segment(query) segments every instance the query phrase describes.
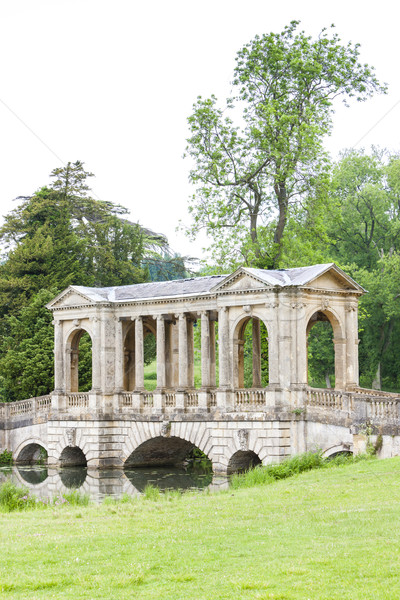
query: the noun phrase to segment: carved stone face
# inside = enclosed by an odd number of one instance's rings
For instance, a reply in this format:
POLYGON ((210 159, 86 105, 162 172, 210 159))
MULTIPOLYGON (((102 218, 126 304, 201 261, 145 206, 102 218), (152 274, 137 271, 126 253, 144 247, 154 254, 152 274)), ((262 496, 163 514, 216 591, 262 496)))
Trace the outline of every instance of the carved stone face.
POLYGON ((161 426, 161 430, 160 432, 162 437, 168 437, 170 436, 171 428, 171 423, 168 421, 164 421, 161 426))
POLYGON ((66 431, 67 442, 68 446, 73 447, 76 445, 76 428, 67 428, 66 431))
POLYGON ((242 451, 246 451, 248 448, 248 434, 249 434, 248 430, 240 429, 237 432, 238 439, 240 448, 242 451))

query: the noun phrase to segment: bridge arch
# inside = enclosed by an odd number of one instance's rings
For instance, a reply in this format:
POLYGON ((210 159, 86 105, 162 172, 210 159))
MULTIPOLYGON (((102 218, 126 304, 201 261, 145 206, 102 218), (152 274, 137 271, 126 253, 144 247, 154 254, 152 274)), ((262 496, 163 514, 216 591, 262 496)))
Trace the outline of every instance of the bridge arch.
POLYGON ((14 451, 14 460, 16 464, 25 465, 30 465, 37 464, 42 462, 43 464, 47 462, 48 449, 41 439, 37 438, 31 438, 21 443, 14 451))
POLYGON ((59 465, 62 467, 69 466, 78 466, 87 467, 87 459, 82 449, 77 446, 66 446, 62 451, 59 458, 59 465))
MULTIPOLYGON (((121 459, 124 466, 132 465, 136 460, 129 460, 132 455, 135 458, 134 452, 140 448, 140 451, 145 450, 151 450, 154 444, 155 451, 165 445, 166 451, 175 449, 179 453, 185 453, 185 456, 193 448, 197 448, 203 452, 211 462, 214 470, 225 470, 228 461, 228 457, 223 459, 226 465, 219 468, 221 457, 215 453, 215 444, 211 431, 207 426, 207 422, 198 422, 176 421, 165 422, 152 422, 132 423, 122 453, 121 459), (170 445, 168 441, 172 439, 174 440, 170 445), (158 442, 150 442, 156 438, 158 442)), ((178 458, 175 462, 180 462, 178 458)))
MULTIPOLYGON (((243 311, 235 320, 232 327, 233 335, 234 362, 233 365, 233 383, 234 387, 241 388, 248 387, 259 388, 264 387, 262 381, 262 367, 263 359, 268 361, 270 338, 270 325, 257 310, 252 309, 248 312, 243 311), (245 341, 246 331, 250 325, 252 329, 251 333, 252 347, 252 369, 251 386, 245 379, 245 341), (266 338, 267 342, 267 349, 266 356, 263 356, 262 341, 266 338)), ((268 363, 268 377, 272 366, 268 363)))
POLYGON ((237 450, 231 457, 228 464, 227 471, 228 475, 234 473, 239 473, 247 471, 250 469, 262 464, 260 457, 252 450, 237 450))
MULTIPOLYGON (((91 372, 93 372, 94 359, 93 346, 93 334, 90 330, 90 328, 80 324, 73 327, 74 328, 68 332, 65 349, 66 365, 66 390, 73 393, 80 391, 79 366, 79 362, 80 344, 82 339, 85 335, 89 337, 91 348, 91 365, 90 363, 91 372)), ((90 390, 93 384, 91 380, 89 386, 90 390)))
POLYGON ((325 458, 332 458, 337 455, 344 454, 353 454, 354 452, 353 444, 351 443, 341 443, 330 447, 326 449, 322 452, 322 456, 325 458))

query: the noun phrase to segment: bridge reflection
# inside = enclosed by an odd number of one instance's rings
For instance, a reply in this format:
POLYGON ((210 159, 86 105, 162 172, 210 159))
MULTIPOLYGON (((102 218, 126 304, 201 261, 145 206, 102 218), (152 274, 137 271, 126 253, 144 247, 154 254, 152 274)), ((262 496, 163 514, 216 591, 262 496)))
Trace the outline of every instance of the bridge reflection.
POLYGON ((70 467, 59 469, 52 469, 42 466, 16 466, 11 468, 0 469, 0 484, 9 477, 17 485, 26 487, 33 494, 42 500, 55 497, 76 490, 88 495, 95 502, 102 501, 105 497, 120 498, 125 494, 134 497, 143 493, 147 485, 157 486, 160 490, 164 491, 168 489, 197 490, 207 489, 213 491, 228 488, 228 479, 224 477, 219 477, 211 473, 202 473, 188 472, 183 468, 160 467, 138 468, 122 470, 118 469, 100 470, 92 469, 88 470, 84 467, 70 467))

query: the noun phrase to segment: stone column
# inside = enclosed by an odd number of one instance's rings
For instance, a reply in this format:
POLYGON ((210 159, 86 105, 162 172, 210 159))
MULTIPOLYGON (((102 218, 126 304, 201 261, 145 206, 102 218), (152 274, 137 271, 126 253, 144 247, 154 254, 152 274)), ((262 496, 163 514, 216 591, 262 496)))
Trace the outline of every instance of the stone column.
POLYGON ((187 349, 188 355, 188 375, 187 379, 189 388, 194 389, 194 323, 192 318, 188 318, 187 323, 187 345, 188 351, 187 349))
POLYGON ((335 389, 344 390, 346 386, 346 338, 334 338, 335 358, 335 389))
POLYGON ((252 333, 253 355, 253 379, 252 386, 255 388, 261 388, 261 344, 260 323, 259 319, 253 317, 252 322, 252 333))
POLYGON ((143 321, 142 317, 137 317, 135 320, 135 388, 139 391, 144 390, 144 342, 143 321))
POLYGON ((210 387, 211 383, 211 356, 210 333, 210 325, 209 314, 206 310, 201 313, 201 362, 202 384, 202 388, 206 388, 210 387))
POLYGON ((157 378, 157 388, 161 390, 165 388, 166 384, 166 379, 165 358, 166 360, 165 344, 166 340, 165 335, 165 323, 164 318, 161 314, 154 317, 157 324, 157 378))
POLYGON ((53 321, 54 329, 54 388, 56 393, 61 393, 65 391, 64 362, 64 355, 63 332, 62 321, 58 319, 53 321))
POLYGON ((216 388, 216 351, 215 328, 215 321, 209 320, 209 327, 210 349, 210 386, 216 388))
POLYGON ((123 328, 123 322, 120 318, 116 317, 116 329, 115 352, 115 384, 116 392, 120 392, 124 390, 124 359, 123 328))
POLYGON ((101 342, 100 325, 100 321, 99 317, 95 316, 92 318, 93 326, 92 355, 92 391, 101 391, 101 342))
POLYGON ((188 384, 188 336, 187 319, 185 314, 182 313, 176 316, 179 320, 179 380, 178 385, 181 390, 187 388, 188 384))
POLYGON ((357 306, 357 301, 352 297, 346 304, 346 341, 346 388, 352 388, 357 387, 359 384, 358 350, 358 329, 357 306))
POLYGON ((228 311, 226 307, 222 307, 219 311, 219 388, 226 388, 231 387, 232 382, 230 381, 229 364, 230 343, 229 342, 229 324, 228 311))

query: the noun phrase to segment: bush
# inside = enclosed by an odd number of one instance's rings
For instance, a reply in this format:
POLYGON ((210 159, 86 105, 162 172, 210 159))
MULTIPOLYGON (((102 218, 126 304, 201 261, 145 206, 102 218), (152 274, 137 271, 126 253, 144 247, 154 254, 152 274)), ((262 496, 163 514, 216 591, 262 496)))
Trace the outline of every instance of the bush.
POLYGON ((259 465, 242 474, 233 474, 230 481, 231 487, 234 489, 241 487, 251 487, 255 485, 264 485, 299 474, 303 472, 315 469, 337 466, 366 459, 368 457, 364 455, 353 456, 352 454, 346 455, 340 454, 331 459, 323 457, 321 451, 316 452, 308 452, 291 457, 278 464, 268 465, 265 466, 259 465))
POLYGON ((37 501, 35 497, 29 495, 29 491, 25 488, 18 487, 9 480, 6 480, 0 487, 0 507, 6 512, 11 512, 17 510, 21 510, 34 507, 37 501))
POLYGON ((12 452, 5 449, 4 451, 0 453, 0 466, 8 465, 12 465, 13 459, 12 452))
MULTIPOLYGON (((67 503, 71 505, 80 506, 88 506, 90 499, 88 494, 81 493, 79 490, 74 490, 70 492, 63 494, 60 501, 58 503, 59 504, 67 503)), ((57 502, 55 500, 55 505, 57 502)))

